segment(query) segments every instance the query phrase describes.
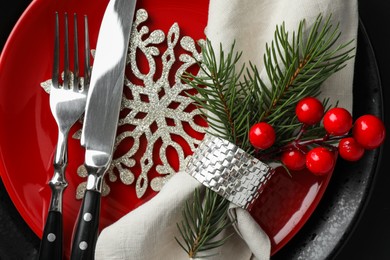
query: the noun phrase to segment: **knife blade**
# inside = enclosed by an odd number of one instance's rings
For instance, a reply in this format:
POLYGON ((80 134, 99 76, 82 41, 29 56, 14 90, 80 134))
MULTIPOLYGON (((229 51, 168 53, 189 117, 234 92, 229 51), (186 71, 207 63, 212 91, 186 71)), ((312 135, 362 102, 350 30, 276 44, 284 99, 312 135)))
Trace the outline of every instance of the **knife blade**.
POLYGON ((85 157, 84 164, 88 173, 87 185, 73 235, 71 254, 71 259, 94 259, 94 252, 98 233, 102 185, 104 175, 111 163, 119 115, 123 89, 126 60, 130 34, 135 10, 136 0, 110 0, 103 16, 99 31, 95 56, 91 74, 90 89, 88 94, 81 138, 81 143, 85 148, 85 157))

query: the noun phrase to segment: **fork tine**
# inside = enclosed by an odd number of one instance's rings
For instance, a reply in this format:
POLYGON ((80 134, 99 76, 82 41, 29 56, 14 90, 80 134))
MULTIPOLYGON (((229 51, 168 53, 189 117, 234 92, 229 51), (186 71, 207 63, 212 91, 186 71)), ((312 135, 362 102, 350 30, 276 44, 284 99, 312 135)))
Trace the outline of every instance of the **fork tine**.
POLYGON ((59 21, 58 12, 56 12, 55 15, 55 30, 54 49, 54 54, 52 74, 52 83, 54 87, 58 87, 59 83, 59 21))
POLYGON ((74 13, 74 69, 73 88, 76 90, 78 90, 80 86, 79 83, 79 63, 78 40, 77 15, 78 14, 74 13))
POLYGON ((84 88, 87 88, 89 85, 91 71, 90 64, 90 48, 89 37, 88 22, 88 18, 86 14, 84 17, 84 36, 85 40, 84 53, 85 56, 84 61, 84 88))
POLYGON ((64 61, 64 88, 69 88, 70 71, 69 68, 69 53, 68 34, 68 17, 66 12, 65 15, 65 35, 64 50, 65 54, 64 61))

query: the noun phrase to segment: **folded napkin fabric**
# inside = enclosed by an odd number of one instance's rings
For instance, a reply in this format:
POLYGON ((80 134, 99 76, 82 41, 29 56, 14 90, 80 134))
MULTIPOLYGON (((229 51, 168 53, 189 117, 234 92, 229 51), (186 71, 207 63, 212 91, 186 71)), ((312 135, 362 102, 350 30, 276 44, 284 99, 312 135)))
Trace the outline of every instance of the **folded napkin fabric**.
MULTIPOLYGON (((295 1, 281 0, 210 0, 208 22, 205 32, 207 37, 213 45, 217 55, 221 42, 226 52, 235 40, 237 50, 243 52, 241 61, 247 63, 251 61, 262 71, 262 61, 266 43, 270 43, 274 36, 275 26, 284 22, 288 31, 295 30, 302 19, 306 20, 307 29, 312 24, 320 13, 326 18, 330 13, 334 22, 339 22, 342 34, 338 43, 345 43, 354 38, 355 40, 350 47, 356 46, 358 20, 357 5, 357 0, 299 0, 295 1)), ((181 172, 172 177, 160 192, 154 198, 123 217, 115 223, 103 230, 99 236, 96 247, 96 260, 119 259, 146 260, 165 259, 163 260, 189 259, 186 254, 173 238, 180 237, 176 224, 181 221, 181 211, 186 200, 191 198, 196 187, 202 187, 200 183, 185 172, 181 172)), ((229 239, 223 246, 217 249, 215 257, 207 259, 246 260, 252 259, 265 260, 270 258, 270 241, 267 235, 253 219, 248 212, 232 204, 228 212, 236 221, 234 230, 227 230, 228 233, 234 232, 234 236, 229 239)), ((339 100, 339 105, 352 111, 352 91, 354 64, 354 58, 347 62, 346 67, 331 77, 323 84, 322 97, 329 97, 332 104, 339 100)))
MULTIPOLYGON (((225 53, 229 50, 234 41, 236 50, 242 51, 241 62, 246 64, 250 61, 258 67, 261 72, 266 43, 271 43, 274 37, 276 25, 281 25, 284 21, 287 31, 293 32, 297 30, 299 22, 305 18, 308 30, 319 14, 322 14, 325 20, 331 13, 332 19, 335 23, 339 22, 342 34, 338 41, 339 44, 355 39, 351 46, 352 47, 356 46, 358 21, 357 0, 299 0, 295 1, 281 0, 210 0, 208 22, 206 30, 207 37, 211 42, 217 55, 219 50, 219 45, 221 42, 225 53)), ((330 103, 335 104, 337 100, 341 106, 349 110, 352 108, 352 89, 354 65, 354 59, 347 61, 347 66, 342 70, 335 74, 324 83, 322 89, 322 97, 330 97, 330 103)))
MULTIPOLYGON (((136 260, 151 260, 155 259, 168 260, 178 260, 189 259, 184 251, 177 243, 174 238, 181 238, 176 225, 181 221, 181 211, 186 200, 191 199, 193 192, 196 187, 201 188, 199 182, 186 173, 182 172, 172 177, 170 181, 165 185, 158 195, 148 202, 125 216, 112 225, 103 230, 99 237, 96 247, 95 260, 101 260, 129 259, 136 260)), ((250 259, 252 253, 247 247, 244 241, 238 238, 228 239, 227 243, 216 252, 216 256, 208 259, 250 259)), ((238 213, 253 223, 247 227, 251 229, 256 223, 248 216, 246 211, 240 210, 238 213)), ((268 238, 263 232, 254 234, 254 236, 263 236, 268 243, 268 238)), ((235 230, 226 230, 227 234, 231 234, 235 230)), ((264 254, 269 256, 269 251, 264 254)))

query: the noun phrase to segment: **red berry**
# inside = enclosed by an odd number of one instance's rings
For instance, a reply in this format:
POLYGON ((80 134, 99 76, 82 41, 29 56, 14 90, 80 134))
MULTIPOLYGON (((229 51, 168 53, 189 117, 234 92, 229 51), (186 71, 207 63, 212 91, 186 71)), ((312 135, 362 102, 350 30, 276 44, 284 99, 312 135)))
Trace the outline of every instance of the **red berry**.
POLYGON ((283 152, 281 156, 281 162, 290 170, 296 171, 301 170, 305 168, 306 160, 306 155, 297 149, 293 149, 293 150, 283 152))
POLYGON ((364 115, 358 118, 355 122, 353 129, 353 136, 358 143, 364 148, 369 150, 374 149, 380 146, 383 142, 385 138, 386 133, 385 132, 385 127, 382 121, 377 117, 373 115, 364 115))
POLYGON ((269 124, 264 122, 260 122, 252 126, 249 132, 249 140, 250 142, 255 148, 260 149, 266 149, 270 147, 274 144, 276 137, 276 135, 273 127, 269 124))
POLYGON ((340 156, 344 159, 348 161, 356 161, 360 159, 363 155, 365 150, 364 149, 360 144, 356 142, 356 140, 352 137, 348 137, 340 140, 338 148, 340 156))
POLYGON ((306 167, 307 167, 309 171, 316 175, 324 175, 330 172, 333 168, 335 164, 335 158, 333 153, 329 150, 323 147, 317 147, 311 150, 310 150, 306 156, 306 167))
POLYGON ((332 135, 339 136, 343 135, 349 132, 349 131, 352 127, 352 117, 350 113, 345 109, 343 108, 337 107, 331 109, 325 113, 323 122, 325 130, 330 134, 332 135))
POLYGON ((324 108, 322 104, 317 98, 311 97, 306 97, 299 101, 297 105, 295 110, 297 117, 300 122, 305 124, 308 125, 313 125, 317 123, 322 119, 324 112, 324 108))

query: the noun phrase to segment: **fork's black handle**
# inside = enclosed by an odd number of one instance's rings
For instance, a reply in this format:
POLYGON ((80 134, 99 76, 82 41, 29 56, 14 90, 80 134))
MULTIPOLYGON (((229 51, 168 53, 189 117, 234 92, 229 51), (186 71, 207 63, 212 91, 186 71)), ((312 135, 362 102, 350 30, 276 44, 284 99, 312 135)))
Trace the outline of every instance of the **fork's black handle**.
POLYGON ((101 193, 94 191, 90 190, 86 190, 78 217, 75 231, 73 235, 73 239, 71 253, 71 260, 90 260, 94 259, 95 246, 97 241, 99 221, 100 209, 101 193))
POLYGON ((49 211, 48 214, 45 225, 39 251, 39 260, 62 260, 62 219, 62 213, 57 211, 49 211))

